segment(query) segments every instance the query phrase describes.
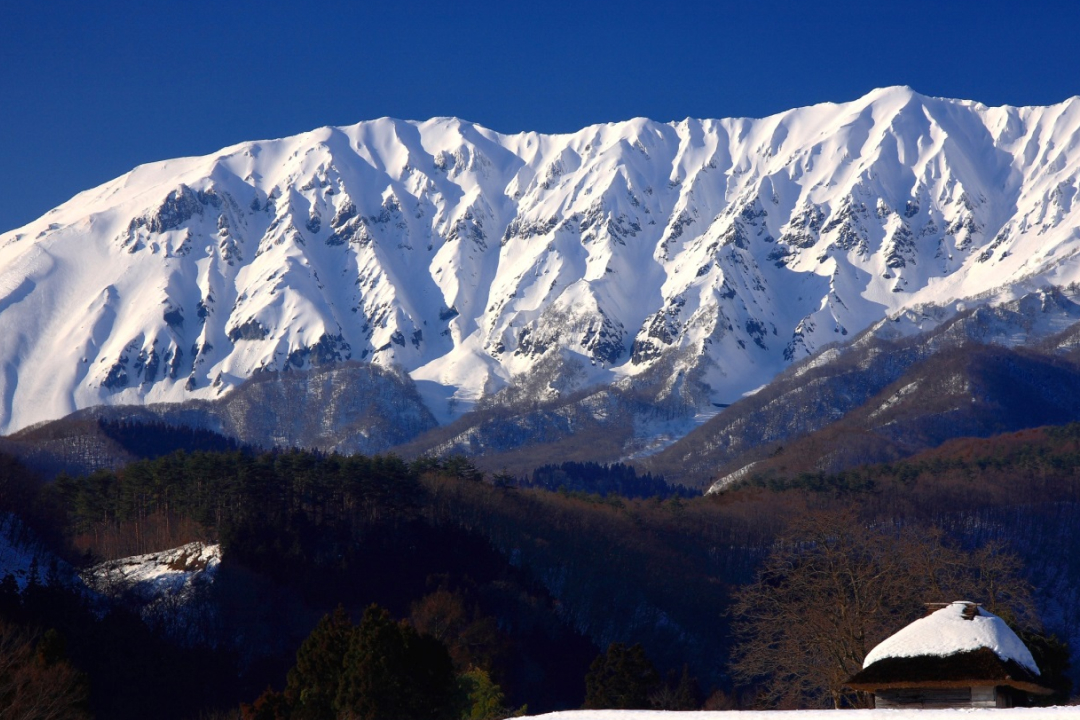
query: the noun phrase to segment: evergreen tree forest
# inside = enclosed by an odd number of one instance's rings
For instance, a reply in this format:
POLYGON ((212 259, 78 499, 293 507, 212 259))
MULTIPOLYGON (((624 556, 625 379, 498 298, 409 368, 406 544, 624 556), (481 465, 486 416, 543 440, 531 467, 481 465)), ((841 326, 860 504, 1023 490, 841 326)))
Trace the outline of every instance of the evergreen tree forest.
MULTIPOLYGON (((176 718, 446 717, 482 720, 575 707, 727 708, 858 705, 860 698, 837 695, 837 681, 849 666, 784 666, 770 659, 777 624, 842 606, 866 587, 801 585, 800 568, 846 567, 851 578, 889 576, 874 605, 859 608, 867 623, 831 634, 860 640, 842 648, 848 663, 921 612, 924 603, 974 596, 1015 625, 1046 660, 1060 698, 1070 695, 1069 644, 1080 632, 1070 610, 1080 604, 1080 562, 1073 561, 1080 538, 1080 427, 1066 426, 983 440, 960 440, 908 461, 832 475, 750 477, 739 487, 706 497, 631 491, 640 478, 619 467, 600 473, 608 484, 582 491, 544 479, 578 477, 591 469, 551 465, 524 479, 485 475, 467 460, 326 455, 311 452, 177 451, 86 475, 44 481, 12 459, 0 456, 0 508, 10 540, 31 536, 63 565, 81 569, 98 562, 172 548, 195 540, 222 545, 222 564, 198 601, 206 609, 180 641, 120 602, 104 607, 45 566, 22 590, 10 577, 0 582, 0 641, 0 654, 25 671, 24 698, 48 672, 65 679, 67 717, 176 718), (795 614, 783 621, 770 607, 795 614)), ((827 647, 820 637, 791 638, 785 656, 813 658, 806 648, 827 647)))
POLYGON ((626 498, 650 498, 657 497, 663 499, 674 496, 686 498, 693 497, 701 493, 686 487, 668 484, 663 478, 647 473, 639 475, 633 466, 620 463, 604 465, 593 462, 564 462, 558 465, 548 464, 535 469, 520 485, 524 487, 542 488, 547 490, 601 495, 599 496, 615 495, 626 498))

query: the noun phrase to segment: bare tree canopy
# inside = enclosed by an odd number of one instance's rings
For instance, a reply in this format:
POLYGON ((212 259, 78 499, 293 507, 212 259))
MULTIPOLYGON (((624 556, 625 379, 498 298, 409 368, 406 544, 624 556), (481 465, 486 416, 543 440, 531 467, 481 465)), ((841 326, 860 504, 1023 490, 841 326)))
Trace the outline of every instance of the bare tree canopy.
POLYGON ((1029 585, 1020 577, 1020 559, 993 543, 969 552, 948 541, 940 530, 906 526, 866 526, 852 510, 817 512, 795 522, 767 559, 754 582, 738 591, 731 611, 740 640, 735 652, 734 667, 737 678, 758 688, 762 705, 782 707, 867 706, 869 698, 844 688, 842 683, 860 668, 866 653, 882 640, 925 613, 925 602, 971 599, 982 603, 988 610, 1025 629, 1037 626, 1029 585))
POLYGON ((63 640, 53 630, 40 637, 0 621, 0 720, 84 720, 90 716, 87 710, 87 690, 85 678, 71 667, 64 658, 63 640))

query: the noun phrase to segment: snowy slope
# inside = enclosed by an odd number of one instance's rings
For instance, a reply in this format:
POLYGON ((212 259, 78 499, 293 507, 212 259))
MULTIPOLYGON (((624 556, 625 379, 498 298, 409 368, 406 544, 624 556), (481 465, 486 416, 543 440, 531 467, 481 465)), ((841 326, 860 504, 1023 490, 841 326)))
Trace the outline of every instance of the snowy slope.
POLYGON ((974 102, 930 98, 900 87, 879 90, 851 103, 816 105, 761 119, 693 120, 664 124, 642 119, 590 127, 569 135, 503 135, 454 118, 409 122, 385 119, 229 147, 213 155, 149 164, 70 200, 35 222, 0 237, 0 431, 8 432, 92 405, 215 398, 259 371, 304 368, 350 359, 400 366, 410 373, 435 415, 445 421, 557 354, 581 368, 573 382, 546 389, 552 394, 595 383, 652 384, 656 397, 679 396, 703 412, 759 387, 794 360, 857 333, 889 314, 928 303, 943 305, 1080 279, 1080 214, 1074 201, 1080 182, 1080 99, 1036 108, 989 108, 974 102))
POLYGON ((121 605, 139 614, 145 622, 162 630, 169 637, 182 644, 191 645, 210 640, 208 629, 212 627, 216 610, 207 594, 216 577, 221 560, 220 545, 194 542, 173 549, 103 562, 86 569, 81 576, 86 585, 108 601, 121 605))
POLYGON ((10 513, 0 513, 0 580, 5 579, 9 576, 13 578, 20 592, 32 583, 44 584, 58 583, 83 592, 86 588, 73 567, 56 556, 22 521, 18 516, 10 513))
POLYGON ((88 569, 82 576, 87 585, 104 594, 113 595, 132 593, 145 602, 150 603, 167 596, 184 596, 192 593, 195 586, 211 583, 221 560, 220 545, 195 542, 165 551, 123 558, 119 560, 102 562, 88 569))

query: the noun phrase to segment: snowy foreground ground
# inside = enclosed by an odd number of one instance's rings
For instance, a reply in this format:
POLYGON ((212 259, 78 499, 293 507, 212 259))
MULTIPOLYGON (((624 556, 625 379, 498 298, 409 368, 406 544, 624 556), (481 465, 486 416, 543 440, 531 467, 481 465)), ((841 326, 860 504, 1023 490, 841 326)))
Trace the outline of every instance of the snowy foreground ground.
POLYGON ((792 720, 905 720, 1046 720, 1061 718, 1080 720, 1080 706, 1064 707, 996 709, 991 708, 935 710, 847 710, 759 711, 725 711, 675 712, 653 711, 588 710, 565 711, 534 716, 546 720, 792 720))

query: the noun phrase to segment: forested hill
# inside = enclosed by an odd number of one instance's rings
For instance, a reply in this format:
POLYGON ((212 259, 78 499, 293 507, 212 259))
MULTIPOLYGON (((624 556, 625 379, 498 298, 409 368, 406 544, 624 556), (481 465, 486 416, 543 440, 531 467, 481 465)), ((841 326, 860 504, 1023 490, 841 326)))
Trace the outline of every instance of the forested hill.
MULTIPOLYGON (((0 510, 40 509, 35 526, 51 533, 58 548, 74 561, 131 556, 197 540, 223 543, 223 559, 210 602, 218 609, 203 639, 239 671, 239 680, 224 691, 191 666, 183 677, 209 694, 176 705, 174 718, 192 703, 250 702, 268 684, 280 687, 295 651, 318 617, 341 603, 356 617, 372 601, 419 624, 427 606, 448 604, 466 617, 457 639, 505 688, 509 704, 540 710, 581 705, 587 666, 610 641, 644 642, 658 667, 675 671, 687 664, 706 686, 721 683, 723 670, 717 660, 714 610, 723 604, 724 586, 718 576, 749 577, 755 548, 765 541, 760 528, 736 520, 691 533, 690 506, 679 498, 636 500, 578 492, 550 492, 495 485, 462 458, 405 463, 393 457, 327 456, 303 452, 178 453, 80 477, 63 476, 33 493, 33 482, 15 473, 0 498, 12 498, 0 510), (710 548, 734 543, 748 550, 710 558, 710 548), (16 486, 27 488, 21 500, 11 493, 16 486)), ((73 640, 73 658, 91 673, 91 688, 115 687, 89 643, 73 640)), ((109 695, 93 698, 102 717, 142 717, 119 710, 109 695)), ((64 622, 65 631, 77 639, 98 635, 64 622)), ((61 620, 31 613, 29 619, 47 626, 61 620)))
POLYGON ((997 435, 989 438, 959 438, 895 463, 862 466, 834 473, 801 471, 786 472, 783 463, 751 468, 746 477, 731 484, 718 494, 735 498, 762 488, 774 492, 804 492, 859 499, 923 518, 935 508, 942 514, 1034 503, 1072 503, 1080 500, 1080 422, 1061 426, 1050 426, 997 435))
MULTIPOLYGON (((805 521, 847 508, 853 523, 875 533, 912 532, 952 552, 978 559, 990 543, 1017 555, 1045 628, 1078 645, 1080 631, 1068 610, 1080 602, 1080 565, 1066 549, 1080 546, 1080 425, 953 443, 902 463, 826 474, 751 476, 740 486, 709 497, 628 499, 619 495, 520 488, 502 478, 486 476, 462 458, 405 462, 392 457, 328 456, 297 451, 273 453, 215 452, 177 453, 42 485, 12 462, 0 471, 0 511, 20 513, 30 527, 74 563, 159 550, 194 540, 223 543, 223 561, 209 597, 215 620, 198 626, 207 660, 199 661, 191 650, 160 650, 173 678, 195 689, 166 709, 153 705, 161 680, 151 660, 140 670, 118 665, 141 682, 139 693, 117 706, 118 678, 103 661, 102 626, 89 611, 23 599, 0 608, 0 620, 38 628, 58 627, 67 638, 71 662, 89 675, 92 707, 99 717, 192 717, 197 711, 251 702, 268 684, 280 690, 301 642, 320 617, 341 603, 355 620, 373 602, 420 628, 431 627, 433 609, 450 608, 463 620, 442 638, 461 661, 485 667, 506 692, 508 707, 528 703, 532 711, 580 705, 589 664, 610 642, 639 643, 662 675, 686 668, 706 692, 719 688, 732 703, 748 702, 750 687, 735 671, 732 599, 753 581, 760 564, 783 548, 810 546, 796 541, 805 521)), ((150 631, 125 624, 109 647, 147 646, 150 631)))

